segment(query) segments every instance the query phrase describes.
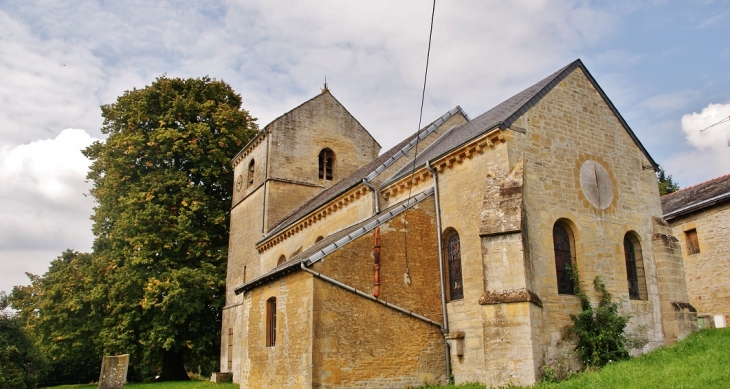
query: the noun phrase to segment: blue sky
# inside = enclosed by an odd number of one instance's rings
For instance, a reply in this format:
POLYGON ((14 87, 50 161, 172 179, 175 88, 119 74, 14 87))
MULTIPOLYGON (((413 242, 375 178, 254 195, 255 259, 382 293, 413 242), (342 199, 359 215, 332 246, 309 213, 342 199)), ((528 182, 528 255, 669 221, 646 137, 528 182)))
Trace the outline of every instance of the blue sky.
MULTIPOLYGON (((78 151, 96 139, 102 139, 100 105, 112 102, 126 90, 144 87, 160 75, 194 77, 206 75, 227 81, 243 98, 244 106, 263 125, 318 93, 326 75, 331 91, 386 149, 417 129, 431 7, 428 1, 252 1, 22 1, 0 0, 0 181, 0 291, 28 281, 23 272, 44 273, 50 261, 67 248, 90 250, 92 199, 85 197, 88 162, 78 151)), ((620 1, 437 1, 424 119, 426 123, 459 104, 473 117, 580 57, 656 161, 684 187, 730 172, 730 123, 703 132, 699 130, 730 115, 730 1, 620 1)))

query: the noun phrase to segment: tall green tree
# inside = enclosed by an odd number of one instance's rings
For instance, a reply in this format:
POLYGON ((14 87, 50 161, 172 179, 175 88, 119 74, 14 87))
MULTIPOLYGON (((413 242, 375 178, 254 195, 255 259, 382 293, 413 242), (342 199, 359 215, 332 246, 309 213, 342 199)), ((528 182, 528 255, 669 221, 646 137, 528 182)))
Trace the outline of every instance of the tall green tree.
POLYGON ((7 295, 0 291, 0 389, 31 389, 36 387, 45 365, 44 358, 26 331, 19 317, 14 312, 5 309, 9 306, 7 295))
POLYGON ((657 174, 657 179, 659 188, 660 196, 663 196, 675 192, 679 190, 679 185, 673 181, 672 176, 665 173, 664 169, 659 166, 659 171, 655 174, 657 174))
POLYGON ((8 300, 12 306, 18 313, 18 318, 35 341, 38 348, 46 358, 48 363, 47 374, 41 378, 40 384, 49 384, 89 382, 98 378, 102 352, 97 336, 105 308, 105 287, 100 281, 105 268, 93 260, 93 256, 87 253, 81 253, 68 249, 52 261, 48 270, 42 277, 27 273, 32 284, 25 286, 15 286, 8 300))
POLYGON ((242 100, 226 83, 208 78, 192 79, 167 78, 163 76, 147 87, 126 92, 113 104, 102 106, 106 141, 93 143, 83 152, 92 162, 88 178, 93 184, 91 192, 97 202, 93 214, 94 256, 108 268, 103 276, 107 301, 99 338, 106 353, 131 353, 132 361, 150 367, 160 366, 159 380, 187 379, 184 360, 194 361, 189 368, 216 363, 219 351, 221 310, 224 302, 229 221, 233 182, 230 160, 257 132, 255 121, 241 106, 242 100))

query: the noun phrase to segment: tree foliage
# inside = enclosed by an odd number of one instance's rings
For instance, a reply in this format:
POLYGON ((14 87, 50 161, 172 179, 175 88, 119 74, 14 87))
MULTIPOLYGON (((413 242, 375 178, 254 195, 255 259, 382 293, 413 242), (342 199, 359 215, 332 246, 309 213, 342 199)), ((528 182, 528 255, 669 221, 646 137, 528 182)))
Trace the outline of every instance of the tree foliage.
POLYGON ((241 98, 226 83, 208 78, 194 79, 167 78, 163 76, 144 89, 128 91, 113 104, 102 106, 104 121, 102 132, 108 135, 106 142, 96 142, 83 151, 92 162, 88 178, 93 184, 91 192, 97 203, 93 214, 94 255, 105 267, 103 274, 106 297, 99 337, 106 353, 131 353, 133 362, 144 361, 146 366, 162 366, 161 379, 184 379, 183 357, 189 357, 196 364, 215 365, 219 351, 220 316, 224 300, 230 204, 232 196, 233 176, 229 161, 256 132, 255 121, 241 107, 241 98))
POLYGON ((623 315, 618 312, 619 306, 618 302, 613 301, 612 296, 599 276, 594 279, 594 287, 600 298, 598 306, 594 308, 589 297, 584 291, 577 270, 572 270, 575 292, 581 303, 581 311, 576 314, 571 314, 571 318, 574 322, 573 331, 578 338, 578 342, 575 349, 586 367, 602 367, 610 362, 628 359, 629 354, 625 346, 626 337, 624 331, 631 315, 623 315))
POLYGON ((656 173, 658 182, 660 196, 662 196, 675 192, 679 190, 679 185, 673 181, 672 176, 665 173, 664 169, 659 166, 659 171, 656 173))
POLYGON ((30 389, 36 387, 45 365, 42 355, 26 332, 21 320, 12 312, 6 309, 8 305, 8 299, 4 292, 0 292, 0 389, 30 389))
POLYGON ((71 250, 66 250, 50 264, 49 270, 41 277, 27 273, 31 281, 31 285, 14 287, 9 300, 14 309, 18 310, 18 318, 33 338, 39 349, 48 360, 48 370, 41 380, 41 384, 83 383, 92 381, 98 378, 102 350, 97 338, 100 328, 100 317, 104 314, 105 290, 102 280, 103 268, 99 268, 92 255, 71 250))

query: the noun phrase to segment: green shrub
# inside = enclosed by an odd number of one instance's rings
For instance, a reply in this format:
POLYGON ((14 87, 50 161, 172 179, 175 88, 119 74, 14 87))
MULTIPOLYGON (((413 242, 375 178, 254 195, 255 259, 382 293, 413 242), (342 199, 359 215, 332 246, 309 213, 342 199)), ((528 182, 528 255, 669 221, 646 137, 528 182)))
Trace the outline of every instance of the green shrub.
POLYGON ((605 285, 598 275, 594 280, 594 287, 600 296, 598 307, 594 308, 591 303, 590 298, 585 294, 577 271, 572 269, 576 295, 580 300, 582 310, 576 314, 570 314, 574 323, 573 330, 578 339, 575 350, 587 368, 604 366, 610 362, 628 359, 629 354, 625 346, 626 338, 624 331, 631 316, 626 314, 621 315, 618 311, 620 304, 612 300, 612 295, 608 292, 605 285))

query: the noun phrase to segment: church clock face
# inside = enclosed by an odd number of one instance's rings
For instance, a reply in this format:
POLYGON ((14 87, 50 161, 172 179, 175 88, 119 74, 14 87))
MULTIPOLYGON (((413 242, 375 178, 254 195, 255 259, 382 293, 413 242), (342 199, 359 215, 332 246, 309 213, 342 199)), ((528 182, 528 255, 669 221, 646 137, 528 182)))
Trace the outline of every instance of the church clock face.
POLYGON ((613 200, 613 190, 611 178, 605 168, 599 163, 592 160, 588 160, 581 165, 580 172, 580 184, 582 192, 591 205, 601 210, 608 208, 611 204, 613 200))
POLYGON ((243 183, 243 179, 242 175, 238 175, 237 179, 236 180, 236 191, 239 192, 242 188, 243 183))

